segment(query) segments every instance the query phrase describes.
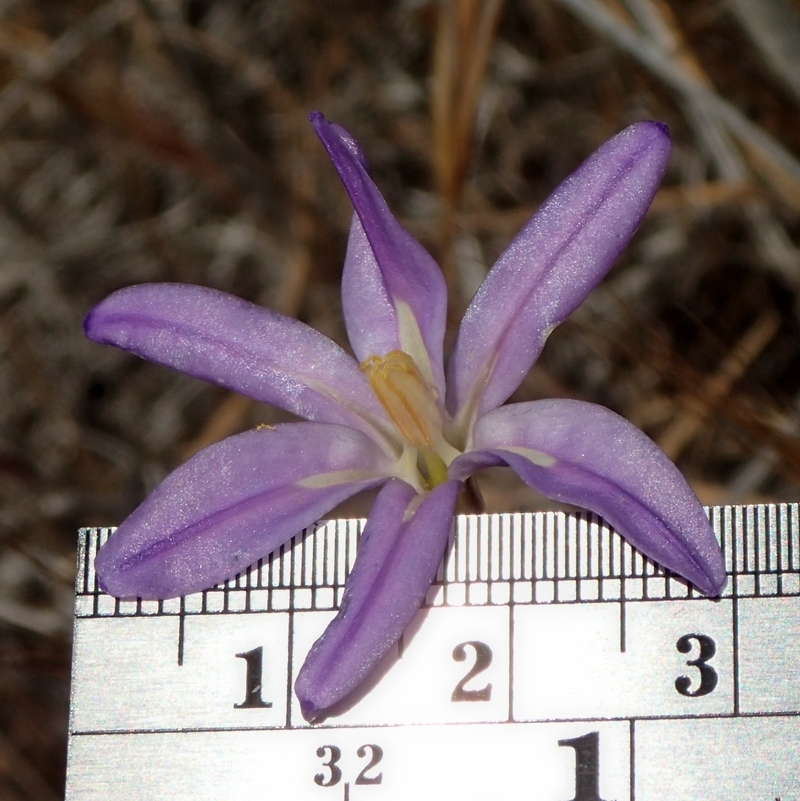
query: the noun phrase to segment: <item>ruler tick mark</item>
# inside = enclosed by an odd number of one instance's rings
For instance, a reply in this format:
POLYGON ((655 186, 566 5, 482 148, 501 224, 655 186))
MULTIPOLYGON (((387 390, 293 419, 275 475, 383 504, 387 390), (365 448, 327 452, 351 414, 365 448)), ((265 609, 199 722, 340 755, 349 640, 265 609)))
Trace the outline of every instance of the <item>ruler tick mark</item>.
POLYGON ((185 604, 184 597, 181 597, 180 602, 180 610, 178 624, 178 646, 177 663, 179 667, 183 666, 184 652, 185 628, 185 604))

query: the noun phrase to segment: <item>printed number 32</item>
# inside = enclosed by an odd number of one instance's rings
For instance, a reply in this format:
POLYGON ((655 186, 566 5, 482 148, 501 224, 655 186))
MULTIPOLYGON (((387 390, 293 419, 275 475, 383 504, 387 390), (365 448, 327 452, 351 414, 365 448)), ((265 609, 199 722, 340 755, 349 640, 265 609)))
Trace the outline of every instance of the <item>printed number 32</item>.
MULTIPOLYGON (((327 769, 327 773, 319 773, 314 776, 314 782, 320 787, 330 787, 339 783, 342 778, 342 771, 338 764, 342 755, 341 749, 335 745, 323 745, 316 749, 316 756, 322 759, 327 758, 322 764, 327 769)), ((361 760, 369 755, 369 760, 367 764, 360 772, 355 780, 355 785, 373 785, 382 784, 383 774, 379 773, 370 775, 369 772, 379 764, 383 757, 383 751, 381 747, 375 744, 361 745, 357 750, 357 755, 361 760)))

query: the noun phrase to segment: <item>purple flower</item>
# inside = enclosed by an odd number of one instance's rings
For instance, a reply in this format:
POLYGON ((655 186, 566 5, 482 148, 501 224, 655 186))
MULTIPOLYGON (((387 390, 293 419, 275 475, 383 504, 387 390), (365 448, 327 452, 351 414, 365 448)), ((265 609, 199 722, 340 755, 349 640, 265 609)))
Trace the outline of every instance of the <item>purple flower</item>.
POLYGON ((674 465, 642 432, 608 409, 574 400, 545 400, 503 406, 538 357, 551 330, 566 318, 603 277, 641 222, 664 172, 671 147, 665 126, 650 121, 633 124, 605 144, 560 185, 502 255, 472 300, 461 324, 445 378, 443 347, 447 299, 442 273, 424 248, 399 225, 369 176, 360 146, 347 132, 315 113, 311 119, 355 207, 341 286, 347 330, 356 359, 306 325, 215 290, 179 284, 135 285, 112 294, 89 313, 84 327, 91 338, 283 408, 311 421, 260 428, 234 436, 204 450, 169 476, 119 528, 97 555, 96 567, 102 588, 118 597, 164 598, 199 591, 232 577, 357 492, 384 484, 367 523, 339 614, 311 650, 295 684, 305 718, 316 721, 356 689, 398 639, 424 599, 446 548, 458 493, 475 470, 508 464, 531 486, 550 497, 596 510, 639 550, 713 596, 725 585, 725 571, 720 551, 703 509, 674 465))

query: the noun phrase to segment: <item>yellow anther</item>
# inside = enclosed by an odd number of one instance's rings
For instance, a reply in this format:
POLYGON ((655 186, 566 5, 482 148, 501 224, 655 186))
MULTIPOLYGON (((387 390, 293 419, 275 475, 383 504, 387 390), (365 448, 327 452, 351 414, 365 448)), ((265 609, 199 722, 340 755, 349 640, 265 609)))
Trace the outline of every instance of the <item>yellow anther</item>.
POLYGON ((424 379, 419 369, 411 357, 403 351, 393 350, 384 357, 370 356, 360 364, 360 368, 365 374, 374 393, 406 443, 412 447, 430 449, 435 447, 441 438, 442 426, 442 417, 435 399, 433 390, 424 379))

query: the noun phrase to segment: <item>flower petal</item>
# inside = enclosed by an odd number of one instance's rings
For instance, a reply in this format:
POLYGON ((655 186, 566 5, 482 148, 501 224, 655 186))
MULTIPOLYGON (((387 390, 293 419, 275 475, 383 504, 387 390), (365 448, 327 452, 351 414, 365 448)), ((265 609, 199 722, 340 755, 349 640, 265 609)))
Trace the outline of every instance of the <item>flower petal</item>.
POLYGON ((365 159, 355 139, 341 127, 330 123, 319 112, 311 115, 312 123, 336 169, 355 208, 342 281, 342 301, 349 339, 360 362, 372 355, 383 356, 393 350, 401 350, 411 355, 444 402, 443 345, 447 307, 447 293, 441 270, 422 245, 397 222, 379 191, 368 175, 365 159))
POLYGON ((572 400, 548 400, 510 405, 494 411, 477 421, 474 434, 475 451, 458 458, 451 466, 450 477, 463 479, 475 470, 503 462, 512 467, 524 481, 548 497, 590 509, 600 514, 641 552, 692 582, 707 595, 718 596, 726 581, 725 566, 717 540, 699 502, 676 467, 648 437, 623 418, 603 407, 572 400))
POLYGON ((503 403, 514 391, 538 357, 552 328, 564 320, 602 279, 638 227, 664 174, 670 151, 670 141, 664 125, 652 122, 641 122, 630 126, 605 144, 559 186, 508 247, 480 287, 467 310, 458 333, 448 372, 448 406, 467 432, 473 419, 503 403))
POLYGON ((312 648, 298 676, 295 687, 304 717, 310 721, 319 720, 331 708, 347 697, 359 686, 398 639, 420 606, 441 562, 448 539, 460 482, 446 481, 423 497, 418 507, 412 513, 413 505, 418 499, 414 490, 403 482, 394 479, 384 487, 377 499, 361 539, 355 565, 348 579, 340 611, 312 648))
POLYGON ((366 435, 347 427, 317 423, 293 423, 245 432, 204 449, 167 477, 121 525, 98 553, 95 565, 103 590, 117 597, 167 598, 203 590, 229 578, 265 556, 351 495, 385 481, 393 464, 366 435))
POLYGON ((156 283, 127 287, 112 294, 90 312, 84 324, 86 335, 95 342, 114 345, 149 360, 239 392, 260 401, 279 406, 307 419, 353 426, 380 441, 391 428, 354 360, 328 338, 302 323, 217 290, 184 284, 156 283))

